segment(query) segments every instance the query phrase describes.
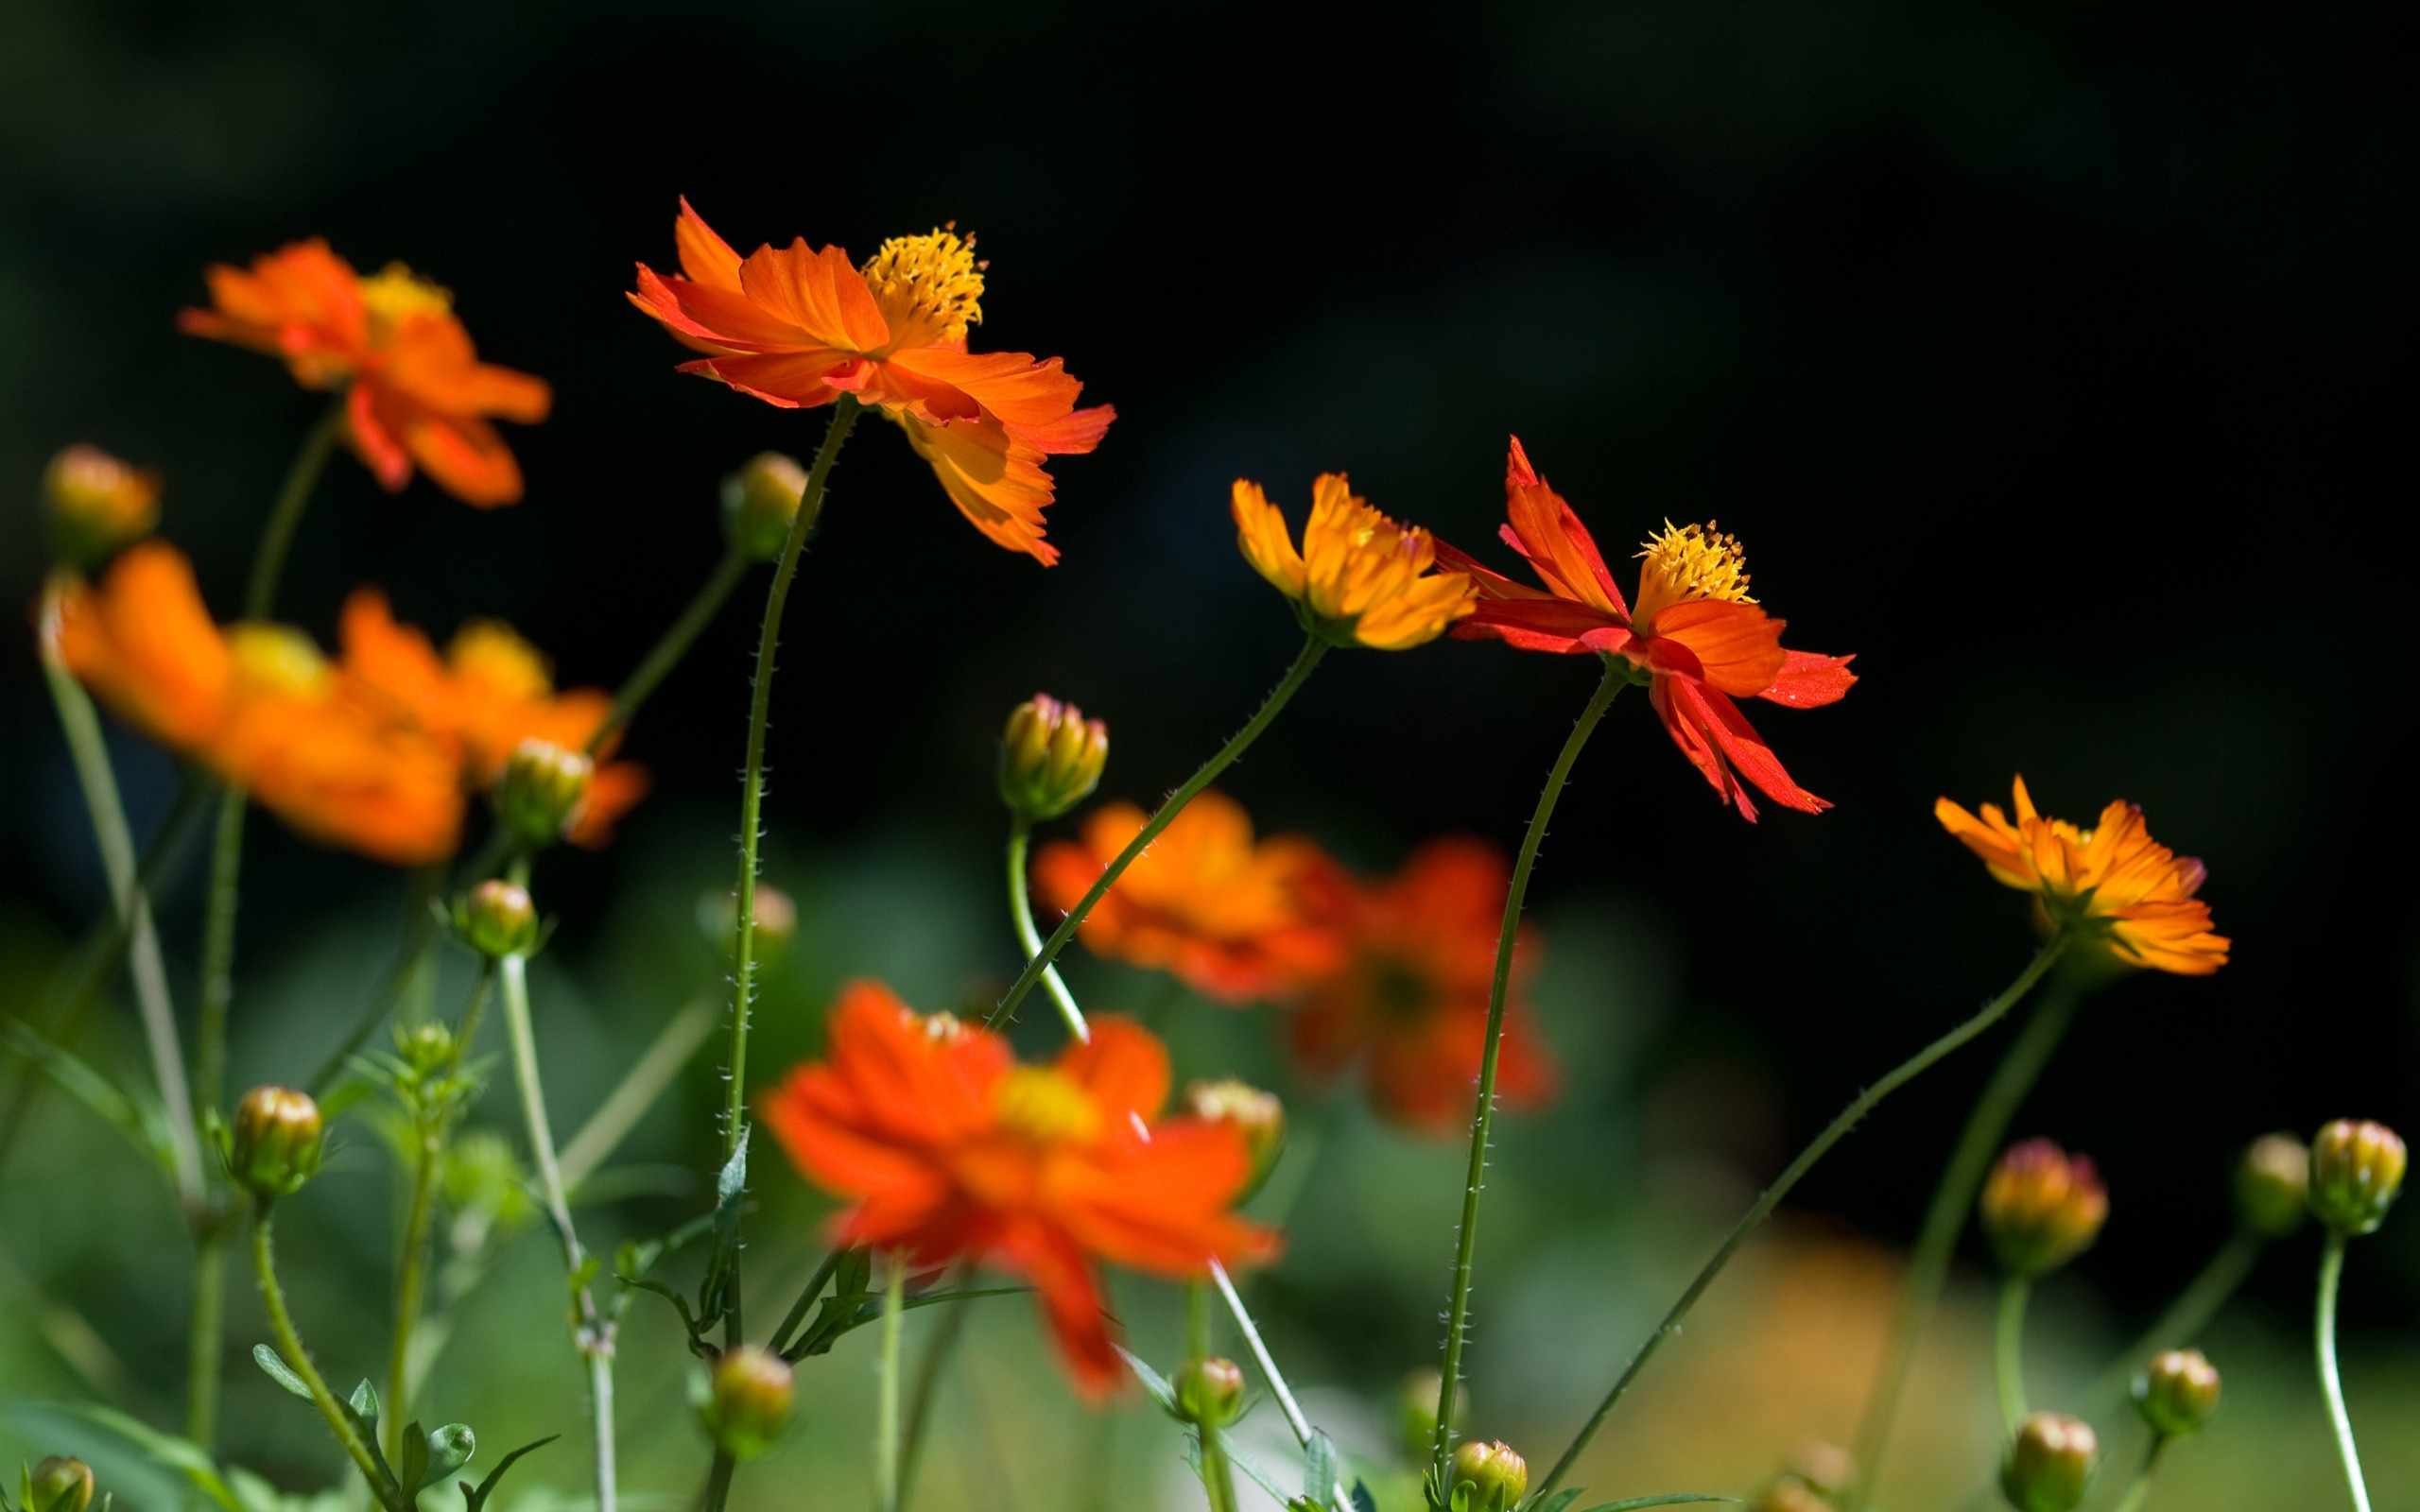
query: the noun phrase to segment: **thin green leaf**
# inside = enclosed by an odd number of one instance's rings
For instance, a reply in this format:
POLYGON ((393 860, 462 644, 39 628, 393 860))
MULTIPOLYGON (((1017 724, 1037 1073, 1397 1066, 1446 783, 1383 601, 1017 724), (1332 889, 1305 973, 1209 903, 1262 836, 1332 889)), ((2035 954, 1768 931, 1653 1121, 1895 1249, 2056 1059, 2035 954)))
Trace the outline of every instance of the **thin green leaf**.
POLYGON ((251 1354, 257 1365, 272 1379, 292 1394, 306 1400, 313 1400, 310 1389, 299 1375, 267 1344, 256 1344, 251 1354))
POLYGON ((1564 1512, 1583 1494, 1584 1487, 1566 1487, 1522 1509, 1522 1512, 1564 1512))
POLYGON ((551 1435, 509 1452, 490 1473, 475 1488, 469 1481, 457 1482, 464 1499, 464 1512, 482 1512, 488 1500, 506 1472, 522 1457, 554 1441, 561 1435, 551 1435))
POLYGON ((1303 1494, 1322 1505, 1326 1505, 1339 1478, 1336 1446, 1324 1432, 1315 1428, 1304 1451, 1303 1494))
POLYGON ((1125 1361, 1146 1391, 1160 1407, 1173 1415, 1177 1412, 1176 1400, 1170 1383, 1141 1359, 1122 1347, 1114 1345, 1117 1352, 1125 1361))

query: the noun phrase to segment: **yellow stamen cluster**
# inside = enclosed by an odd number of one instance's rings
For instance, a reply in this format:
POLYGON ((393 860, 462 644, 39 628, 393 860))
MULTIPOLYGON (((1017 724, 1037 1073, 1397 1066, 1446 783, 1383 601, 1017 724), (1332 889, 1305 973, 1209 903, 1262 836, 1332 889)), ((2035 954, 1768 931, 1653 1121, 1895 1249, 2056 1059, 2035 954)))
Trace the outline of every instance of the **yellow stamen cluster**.
POLYGON ((1735 536, 1718 532, 1715 522, 1674 528, 1668 520, 1663 531, 1644 541, 1641 599, 1651 596, 1648 585, 1660 578, 1665 602, 1712 599, 1737 603, 1755 603, 1748 589, 1750 578, 1744 565, 1744 548, 1735 536))
POLYGON ((952 222, 925 235, 891 238, 860 269, 892 326, 894 342, 903 338, 902 324, 915 325, 921 340, 962 341, 970 325, 980 323, 985 264, 975 257, 975 236, 959 236, 952 222))
POLYGON ((336 675, 317 646, 301 631, 287 626, 247 622, 233 627, 227 633, 228 649, 237 676, 252 686, 313 697, 328 690, 336 675))
POLYGON ((1092 1142, 1101 1133, 1102 1117, 1081 1087, 1063 1072, 1040 1067, 1016 1067, 1003 1076, 994 1092, 994 1110, 1003 1128, 1039 1144, 1092 1142))
POLYGON ((504 622, 475 618, 463 624, 447 648, 448 667, 461 678, 501 695, 527 699, 542 697, 552 692, 552 672, 546 658, 504 622))
POLYGON ((449 290, 414 273, 401 262, 391 262, 375 276, 359 280, 359 290, 371 317, 374 335, 382 338, 414 315, 444 316, 450 313, 453 296, 449 290))

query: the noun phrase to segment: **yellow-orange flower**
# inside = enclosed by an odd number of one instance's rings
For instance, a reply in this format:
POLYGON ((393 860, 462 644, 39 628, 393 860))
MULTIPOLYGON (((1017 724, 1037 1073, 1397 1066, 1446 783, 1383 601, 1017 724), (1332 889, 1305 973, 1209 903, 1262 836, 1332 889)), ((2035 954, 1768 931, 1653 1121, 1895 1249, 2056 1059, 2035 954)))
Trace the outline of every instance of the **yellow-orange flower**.
POLYGON ((2110 802, 2092 830, 2039 815, 2020 776, 2014 783, 2014 821, 1995 804, 1982 804, 1979 817, 1944 797, 1937 800, 1935 814, 1945 827, 1985 862, 1992 875, 2005 885, 2033 894, 2048 922, 2072 930, 2123 964, 2188 975, 2211 974, 2227 961, 2230 940, 2213 933, 2210 907, 2195 896, 2207 874, 2199 859, 2178 856, 2151 837, 2139 808, 2121 799, 2110 802))
POLYGON ((1462 573, 1435 571, 1436 545, 1426 529, 1401 525, 1350 492, 1345 474, 1323 473, 1314 482, 1312 510, 1298 553, 1283 516, 1258 484, 1239 479, 1233 484, 1232 507, 1240 550, 1253 566, 1291 601, 1305 627, 1336 644, 1392 650, 1409 649, 1435 639, 1473 609, 1478 589, 1462 573))

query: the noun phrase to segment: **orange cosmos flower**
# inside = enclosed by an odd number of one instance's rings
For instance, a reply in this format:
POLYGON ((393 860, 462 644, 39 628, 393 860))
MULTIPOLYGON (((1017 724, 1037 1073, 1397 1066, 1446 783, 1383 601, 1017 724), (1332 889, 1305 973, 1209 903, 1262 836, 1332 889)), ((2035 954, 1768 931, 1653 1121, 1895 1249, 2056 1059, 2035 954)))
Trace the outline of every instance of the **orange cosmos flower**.
POLYGON ((42 630, 46 649, 129 723, 247 792, 303 833, 398 865, 424 864, 451 854, 458 838, 462 801, 451 761, 424 734, 373 710, 302 633, 282 626, 243 624, 223 631, 209 618, 186 558, 164 542, 146 541, 121 555, 97 591, 78 579, 65 579, 45 603, 42 630))
POLYGON ((451 293, 393 263, 374 278, 362 279, 320 238, 311 238, 256 257, 249 270, 216 264, 206 271, 214 307, 181 312, 181 330, 283 357, 299 384, 315 390, 346 389, 346 439, 389 491, 400 491, 417 465, 455 496, 482 508, 513 503, 524 493, 518 464, 487 417, 533 423, 546 418, 552 397, 547 384, 528 374, 479 362, 470 337, 451 308, 451 293))
POLYGON ((2188 975, 2212 974, 2227 961, 2231 941, 2213 933, 2210 907, 2195 896, 2207 874, 2199 859, 2178 856, 2151 837, 2138 806, 2112 800, 2092 831, 2038 814, 2020 775, 2014 783, 2014 822, 1995 804, 1981 804, 1979 818, 1945 798, 1938 799, 1934 813, 1944 827, 1984 861, 1992 875, 2005 885, 2033 894, 2044 921, 2070 929, 2123 964, 2188 975))
MULTIPOLYGON (((1096 954, 1172 973, 1204 995, 1232 1004, 1281 994, 1334 968, 1340 955, 1334 933, 1315 915, 1315 902, 1335 866, 1312 841, 1287 834, 1254 843, 1251 820, 1239 804, 1217 792, 1202 792, 1183 810, 1123 874, 1079 927, 1079 936, 1096 954)), ((1083 822, 1081 842, 1053 841, 1037 854, 1032 875, 1038 898, 1063 916, 1072 909, 1148 821, 1141 808, 1120 801, 1095 810, 1083 822)))
POLYGON ((1053 564, 1059 553, 1042 538, 1054 484, 1044 465, 1047 455, 1090 453, 1115 416, 1112 407, 1074 408, 1081 386, 1055 357, 1040 361, 1023 352, 969 353, 967 329, 980 322, 985 264, 975 259, 974 239, 948 229, 890 240, 860 268, 837 245, 811 251, 802 237, 785 249, 764 244, 744 260, 699 217, 683 198, 674 231, 683 275, 666 277, 640 264, 632 302, 705 357, 681 366, 781 407, 817 407, 849 392, 899 424, 965 517, 995 543, 1053 564))
MULTIPOLYGON (((1347 945, 1341 968, 1317 982, 1288 1022, 1295 1054, 1317 1074, 1331 1075, 1360 1062, 1372 1103, 1386 1118, 1426 1133, 1445 1136, 1467 1125, 1485 1045, 1488 1003, 1510 870, 1497 850, 1474 839, 1449 837, 1424 844, 1395 876, 1372 885, 1347 880, 1336 897, 1337 920, 1347 945)), ((1520 991, 1537 954, 1534 933, 1525 927, 1516 936, 1513 973, 1499 1062, 1498 1093, 1509 1107, 1534 1108, 1550 1100, 1558 1080, 1553 1061, 1530 1023, 1520 991)))
POLYGON ((1786 622, 1771 618, 1748 594, 1743 552, 1736 540, 1695 525, 1667 529, 1645 543, 1636 606, 1626 603, 1587 531, 1569 506, 1532 470, 1516 437, 1511 443, 1506 481, 1509 521, 1499 536, 1527 560, 1547 588, 1534 589, 1493 573, 1450 545, 1438 545, 1439 561, 1474 578, 1480 597, 1474 614, 1455 628, 1459 638, 1497 638, 1519 649, 1620 656, 1650 688, 1651 702, 1675 744, 1723 798, 1752 821, 1756 814, 1740 776, 1785 806, 1814 814, 1831 805, 1796 785, 1732 700, 1752 696, 1798 709, 1836 702, 1857 679, 1845 658, 1783 649, 1778 641, 1786 622))
POLYGON ((1050 1066, 1018 1065, 1005 1039, 942 1015, 921 1019, 880 984, 859 981, 845 988, 830 1021, 826 1059, 799 1068, 763 1102, 763 1116, 795 1166, 815 1183, 856 1203, 835 1225, 838 1242, 901 1249, 912 1263, 937 1264, 959 1255, 1027 1277, 1080 1387, 1094 1398, 1108 1394, 1120 1375, 1097 1267, 1101 1260, 1175 1279, 1203 1279, 1211 1258, 1230 1265, 1273 1258, 1279 1236, 1227 1211, 1253 1177, 1253 1156, 1236 1126, 1190 1117, 1159 1120, 1170 1081, 1166 1049, 1147 1031, 1116 1018, 1094 1019, 1091 1042, 1072 1045, 1050 1066))
POLYGON ((1238 479, 1233 486, 1231 505, 1242 552, 1254 568, 1291 601, 1305 628, 1337 644, 1389 650, 1408 649, 1433 640, 1457 620, 1471 613, 1477 590, 1461 572, 1432 572, 1438 550, 1427 530, 1400 525, 1351 493, 1345 474, 1323 473, 1314 482, 1312 508, 1298 554, 1283 516, 1255 483, 1238 479))

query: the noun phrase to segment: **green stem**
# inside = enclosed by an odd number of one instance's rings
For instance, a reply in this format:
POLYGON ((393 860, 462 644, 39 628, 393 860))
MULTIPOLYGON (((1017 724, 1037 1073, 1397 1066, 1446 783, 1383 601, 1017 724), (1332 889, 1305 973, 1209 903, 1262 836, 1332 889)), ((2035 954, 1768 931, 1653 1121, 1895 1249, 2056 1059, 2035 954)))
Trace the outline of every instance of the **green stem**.
POLYGON ((1683 1321, 1720 1272, 1802 1178, 1842 1139, 1892 1093, 1994 1025, 2031 990, 2065 951, 2063 936, 2047 942, 2014 981, 1975 1014, 1898 1065, 1860 1094, 1796 1157, 1738 1222, 1633 1358, 1535 1493, 1539 1498, 1550 1494, 1562 1482, 1663 1341, 1679 1332, 1683 1321))
POLYGON ((575 1192, 634 1128, 700 1045, 713 1035, 717 1015, 716 1004, 703 997, 692 1001, 668 1021, 649 1046, 561 1152, 561 1170, 567 1191, 575 1192))
POLYGON ((2337 1361, 2336 1337, 2337 1302, 2347 1236, 2332 1230, 2327 1236, 2319 1272, 2314 1337, 2318 1372, 2339 1453, 2356 1512, 2370 1512, 2371 1503, 2344 1400, 2337 1361))
POLYGON ((193 1301, 188 1332, 185 1437, 208 1452, 215 1445, 223 1351, 226 1236, 222 1229, 197 1237, 192 1267, 193 1301))
POLYGON ((226 1042, 232 993, 244 828, 248 801, 242 790, 231 786, 221 794, 215 825, 209 876, 208 902, 203 930, 198 1026, 197 1084, 203 1108, 218 1108, 224 1100, 226 1042))
POLYGON ((2156 1351, 2184 1347, 2199 1335, 2246 1280, 2268 1242, 2257 1231, 2242 1228, 2227 1240, 2198 1275, 2126 1351, 2115 1358, 2079 1400, 2079 1415, 2090 1419, 2103 1416, 2124 1404, 2135 1374, 2156 1351))
POLYGON ((403 940, 386 979, 345 1035, 303 1086, 316 1098, 345 1070, 354 1054, 401 1000, 407 988, 424 965, 437 936, 438 920, 433 907, 445 885, 445 869, 441 863, 413 869, 406 894, 403 940))
POLYGON ((788 1360, 790 1335, 803 1325, 809 1312, 848 1251, 848 1246, 836 1246, 829 1249, 786 1316, 770 1336, 769 1347, 788 1360))
MULTIPOLYGON (((1858 1476, 1842 1504, 1850 1512, 1863 1512, 1870 1503, 1917 1342, 1931 1314, 1946 1277, 1949 1261, 1986 1171, 2013 1118, 2071 1023, 2082 996, 2071 981, 2062 980, 2046 995, 2005 1056, 1976 1104, 1933 1194, 1910 1264, 1908 1281, 1853 1451, 1858 1476)), ((2060 943, 2055 936, 2046 954, 2060 943)))
POLYGON ((986 1016, 985 1026, 995 1028, 1008 1021, 1082 921, 1136 858, 1185 806, 1253 745, 1301 688, 1329 648, 1328 643, 1312 634, 1282 680, 1264 700, 1250 721, 1163 803, 1041 946, 997 1005, 986 1016))
MULTIPOLYGON (((1209 1263, 1212 1282, 1218 1289, 1300 1446, 1308 1448, 1313 1429, 1289 1387, 1222 1263, 1213 1256, 1209 1263)), ((1345 1508, 1353 1504, 1340 1478, 1327 1489, 1331 1506, 1345 1508)))
POLYGON ((754 558, 735 548, 728 549, 694 597, 623 683, 605 720, 588 741, 586 751, 594 756, 634 717, 639 709, 675 667, 751 567, 754 558))
POLYGON ((1550 818, 1578 757, 1615 697, 1627 683, 1627 662, 1607 656, 1599 683, 1552 765, 1521 844, 1505 902, 1493 976, 1448 1304, 1441 1376, 1441 1395, 1432 1451, 1432 1469, 1440 1503, 1449 1486, 1454 1399, 1461 1380, 1483 1180, 1498 1076, 1503 1026, 1517 933, 1529 881, 1550 818))
MULTIPOLYGON (((901 1450, 900 1494, 903 1508, 912 1498, 919 1458, 941 1377, 962 1334, 969 1310, 962 1300, 945 1307, 928 1343, 908 1402, 901 1450)), ((960 1279, 972 1273, 961 1268, 960 1279)))
POLYGON ((254 1228, 252 1250, 255 1271, 269 1321, 286 1364, 302 1378, 314 1403, 386 1512, 413 1512, 373 1452, 356 1431, 352 1419, 326 1383, 294 1325, 275 1272, 271 1210, 265 1204, 258 1212, 254 1228))
POLYGON ((260 622, 270 617, 288 551, 314 488, 344 426, 347 397, 340 390, 304 438, 283 481, 255 550, 244 603, 244 619, 260 622))
POLYGON ((414 1178, 402 1238, 390 1344, 387 1416, 392 1428, 388 1448, 390 1459, 401 1454, 401 1432, 408 1418, 413 1384, 409 1366, 414 1336, 423 1313, 437 1185, 455 1115, 460 1071, 495 978, 494 964, 487 961, 483 966, 457 1033, 444 1086, 433 1091, 424 1083, 419 1096, 437 1099, 436 1106, 416 1108, 418 1145, 415 1155, 414 1178))
POLYGON ((2154 1435, 2147 1451, 2144 1461, 2122 1499, 2112 1508, 2110 1512, 2139 1512, 2148 1496, 2157 1462, 2168 1441, 2165 1436, 2154 1435))
POLYGON ((2024 1321, 2031 1292, 2030 1278, 2012 1274, 2003 1282, 1996 1317, 1995 1356, 1996 1381, 1999 1408, 2005 1431, 2012 1436, 2030 1411, 2022 1366, 2024 1321))
MULTIPOLYGON (((1010 907, 1019 941, 1028 962, 1041 952, 1044 945, 1032 917, 1027 872, 1030 827, 1021 816, 1012 822, 1007 851, 1007 880, 1010 907)), ((1081 1010, 1053 964, 1045 966, 1041 978, 1073 1038, 1080 1043, 1089 1043, 1090 1032, 1081 1010)))
MULTIPOLYGON (((1222 1441, 1220 1424, 1205 1416, 1195 1423, 1199 1437, 1201 1472, 1211 1512, 1237 1512, 1232 1470, 1222 1441)), ((1208 1359, 1213 1346, 1207 1287, 1196 1280, 1187 1285, 1188 1364, 1208 1359)))
POLYGON ((884 1313, 882 1320, 875 1474, 877 1512, 899 1512, 902 1435, 900 1382, 907 1263, 905 1254, 893 1252, 884 1257, 887 1272, 884 1313))

